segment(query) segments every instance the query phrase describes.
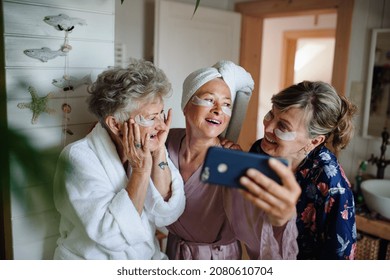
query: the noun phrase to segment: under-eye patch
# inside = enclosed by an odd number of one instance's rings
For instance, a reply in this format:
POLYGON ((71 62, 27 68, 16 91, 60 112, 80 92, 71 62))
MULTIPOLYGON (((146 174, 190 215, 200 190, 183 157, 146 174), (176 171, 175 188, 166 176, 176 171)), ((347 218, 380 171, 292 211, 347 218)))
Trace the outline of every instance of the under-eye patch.
POLYGON ((200 106, 211 107, 215 106, 214 105, 213 102, 209 100, 205 100, 200 98, 196 96, 193 96, 192 101, 191 99, 192 104, 200 106))
POLYGON ((154 125, 154 120, 149 120, 145 119, 142 115, 136 115, 134 119, 137 124, 144 127, 149 127, 154 125))
POLYGON ((233 115, 232 114, 232 109, 231 108, 226 106, 222 106, 222 109, 223 113, 229 116, 233 115))
MULTIPOLYGON (((192 104, 199 106, 202 106, 211 108, 215 105, 214 104, 213 102, 209 100, 205 100, 200 98, 196 96, 192 96, 194 97, 191 100, 192 104)), ((232 114, 232 108, 231 108, 227 106, 221 106, 221 109, 223 113, 229 116, 233 115, 232 114)))
POLYGON ((296 136, 296 132, 283 132, 279 129, 277 127, 274 131, 275 135, 280 139, 286 141, 291 141, 295 140, 296 136))

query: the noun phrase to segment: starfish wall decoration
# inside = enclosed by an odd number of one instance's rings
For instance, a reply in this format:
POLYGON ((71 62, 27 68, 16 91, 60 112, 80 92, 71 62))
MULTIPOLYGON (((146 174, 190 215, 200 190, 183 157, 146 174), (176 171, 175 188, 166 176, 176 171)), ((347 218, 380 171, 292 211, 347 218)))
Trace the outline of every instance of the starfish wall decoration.
POLYGON ((34 87, 30 86, 27 90, 31 93, 32 101, 28 103, 19 103, 18 102, 17 107, 21 109, 27 108, 31 110, 33 114, 31 121, 32 124, 35 124, 40 114, 44 112, 51 114, 55 112, 55 110, 50 108, 48 108, 48 101, 52 94, 50 93, 43 97, 39 97, 34 87))

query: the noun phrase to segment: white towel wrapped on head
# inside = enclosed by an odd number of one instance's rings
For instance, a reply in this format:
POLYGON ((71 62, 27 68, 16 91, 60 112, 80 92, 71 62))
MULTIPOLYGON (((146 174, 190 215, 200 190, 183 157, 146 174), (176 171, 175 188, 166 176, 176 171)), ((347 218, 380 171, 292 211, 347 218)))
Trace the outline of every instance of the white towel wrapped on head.
POLYGON ((243 121, 245 117, 248 103, 254 87, 254 82, 250 74, 243 68, 230 61, 222 60, 212 66, 199 69, 188 75, 183 84, 182 101, 181 103, 182 111, 187 103, 199 88, 211 80, 220 77, 226 82, 231 92, 231 97, 233 105, 233 110, 230 122, 228 127, 222 134, 222 136, 232 141, 236 142, 238 138, 243 121))
MULTIPOLYGON (((184 110, 184 108, 188 102, 198 89, 205 84, 215 78, 223 77, 222 76, 216 68, 212 67, 206 67, 197 70, 188 75, 183 84, 182 98, 181 105, 182 110, 184 110)), ((233 95, 232 98, 233 100, 233 95)))

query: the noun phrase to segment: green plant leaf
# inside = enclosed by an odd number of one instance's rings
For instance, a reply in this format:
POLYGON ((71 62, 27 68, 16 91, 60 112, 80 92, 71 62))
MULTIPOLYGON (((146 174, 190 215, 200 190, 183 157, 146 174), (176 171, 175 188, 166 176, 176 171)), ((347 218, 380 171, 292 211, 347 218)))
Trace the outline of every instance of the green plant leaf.
POLYGON ((193 13, 192 18, 194 16, 197 10, 200 3, 200 0, 196 0, 195 8, 193 13))
POLYGON ((7 157, 10 169, 0 169, 0 176, 9 176, 10 191, 12 191, 14 197, 21 202, 21 206, 24 202, 23 190, 27 185, 32 186, 42 186, 43 193, 36 194, 41 197, 48 202, 52 201, 53 178, 56 172, 56 170, 61 179, 71 167, 69 163, 58 157, 61 151, 62 147, 56 147, 48 149, 39 149, 32 144, 30 138, 18 131, 7 127, 0 121, 0 130, 5 132, 2 136, 5 143, 6 149, 3 156, 7 157))

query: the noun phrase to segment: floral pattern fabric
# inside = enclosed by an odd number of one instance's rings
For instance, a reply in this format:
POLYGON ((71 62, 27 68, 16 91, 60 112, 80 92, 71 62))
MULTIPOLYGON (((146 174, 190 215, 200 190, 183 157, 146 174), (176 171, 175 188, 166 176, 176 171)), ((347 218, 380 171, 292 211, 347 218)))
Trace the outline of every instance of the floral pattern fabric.
MULTIPOLYGON (((298 182, 301 187, 302 191, 301 195, 297 204, 297 218, 296 222, 298 229, 298 237, 297 239, 299 248, 298 259, 354 259, 356 250, 357 238, 355 216, 355 207, 353 194, 350 183, 347 178, 342 168, 334 154, 323 145, 310 152, 297 169, 295 175, 298 182)), ((250 152, 263 153, 260 146, 260 139, 251 147, 250 152)))

